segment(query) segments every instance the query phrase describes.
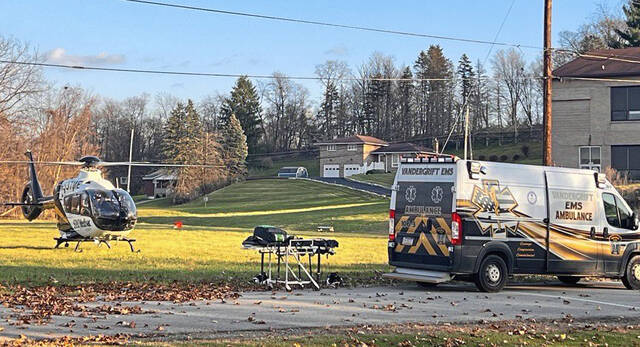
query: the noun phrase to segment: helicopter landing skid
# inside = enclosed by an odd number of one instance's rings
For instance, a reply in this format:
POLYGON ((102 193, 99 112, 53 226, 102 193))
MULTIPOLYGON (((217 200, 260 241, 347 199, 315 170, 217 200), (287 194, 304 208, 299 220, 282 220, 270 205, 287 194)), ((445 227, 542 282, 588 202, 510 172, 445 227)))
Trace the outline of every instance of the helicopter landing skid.
MULTIPOLYGON (((111 249, 110 240, 104 239, 82 238, 69 239, 63 238, 53 238, 56 242, 55 248, 57 249, 62 243, 65 247, 69 247, 69 243, 75 242, 76 244, 74 251, 76 252, 80 252, 82 251, 79 247, 81 243, 87 242, 91 242, 93 243, 97 242, 98 246, 104 243, 108 249, 111 249)), ((123 241, 127 242, 130 248, 131 252, 136 252, 132 243, 136 241, 135 239, 121 238, 119 239, 114 239, 117 241, 123 241)))

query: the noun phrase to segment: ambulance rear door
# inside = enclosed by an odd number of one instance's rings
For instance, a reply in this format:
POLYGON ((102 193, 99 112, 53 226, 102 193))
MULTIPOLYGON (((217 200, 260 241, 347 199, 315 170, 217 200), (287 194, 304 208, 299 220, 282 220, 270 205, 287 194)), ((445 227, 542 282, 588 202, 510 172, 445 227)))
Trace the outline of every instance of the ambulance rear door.
POLYGON ((455 197, 456 165, 453 161, 445 163, 401 163, 396 177, 395 190, 395 208, 391 211, 395 234, 395 241, 393 248, 389 250, 390 264, 394 266, 444 271, 449 270, 453 262, 451 240, 451 220, 454 209, 455 197))

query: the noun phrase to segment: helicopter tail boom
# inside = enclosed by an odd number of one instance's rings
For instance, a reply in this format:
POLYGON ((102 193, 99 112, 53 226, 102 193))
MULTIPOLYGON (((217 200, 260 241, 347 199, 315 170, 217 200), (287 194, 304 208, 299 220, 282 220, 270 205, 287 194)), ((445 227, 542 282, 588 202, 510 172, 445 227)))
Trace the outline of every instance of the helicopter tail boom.
POLYGON ((34 220, 41 214, 43 210, 52 207, 52 197, 44 197, 41 186, 37 176, 37 174, 33 158, 31 151, 27 151, 25 154, 29 160, 29 181, 25 186, 22 193, 20 203, 6 203, 7 206, 20 206, 23 214, 26 219, 30 221, 34 220))

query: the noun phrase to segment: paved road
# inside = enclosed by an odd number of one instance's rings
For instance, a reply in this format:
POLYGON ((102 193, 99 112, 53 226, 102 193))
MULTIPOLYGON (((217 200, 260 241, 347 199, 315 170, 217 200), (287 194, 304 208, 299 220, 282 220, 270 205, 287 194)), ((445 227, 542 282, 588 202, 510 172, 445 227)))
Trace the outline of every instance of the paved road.
MULTIPOLYGON (((235 302, 198 302, 177 304, 165 302, 127 303, 121 305, 140 305, 143 309, 154 313, 134 315, 113 315, 81 318, 77 317, 55 317, 49 324, 15 327, 4 320, 11 311, 6 308, 0 308, 2 336, 13 337, 23 334, 33 338, 61 335, 89 335, 127 333, 134 334, 139 333, 188 334, 202 338, 272 329, 342 326, 361 324, 383 324, 409 322, 424 322, 428 323, 494 321, 512 319, 560 319, 570 315, 575 318, 621 317, 640 319, 640 293, 624 289, 620 283, 612 282, 593 283, 573 287, 557 285, 511 285, 501 293, 489 294, 477 292, 472 284, 460 283, 442 285, 427 291, 409 283, 399 287, 360 288, 354 289, 326 289, 321 291, 301 290, 290 293, 282 292, 246 292, 235 302), (136 323, 134 328, 124 327, 132 321, 136 323)), ((91 305, 100 305, 104 303, 98 302, 91 305)))
POLYGON ((354 181, 343 178, 331 178, 315 177, 312 179, 328 183, 343 185, 348 187, 367 191, 386 196, 391 196, 391 190, 383 187, 365 183, 359 182, 354 181))

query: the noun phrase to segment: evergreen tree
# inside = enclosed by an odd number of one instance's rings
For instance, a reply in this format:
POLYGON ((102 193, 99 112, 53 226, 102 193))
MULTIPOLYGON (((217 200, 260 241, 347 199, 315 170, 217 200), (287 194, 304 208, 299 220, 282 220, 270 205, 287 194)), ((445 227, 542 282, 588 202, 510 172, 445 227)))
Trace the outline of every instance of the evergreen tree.
POLYGON ((326 89, 324 95, 324 99, 321 105, 317 116, 319 121, 320 130, 326 138, 333 139, 336 135, 337 112, 339 97, 338 91, 335 85, 331 80, 326 84, 326 89))
POLYGON ((246 175, 247 171, 246 166, 246 159, 248 152, 247 138, 237 117, 232 114, 223 131, 221 142, 224 160, 230 172, 231 176, 235 177, 246 175))
POLYGON ((399 93, 399 110, 398 114, 399 120, 394 123, 401 126, 396 131, 397 133, 395 138, 405 140, 413 136, 414 127, 413 120, 413 105, 412 101, 414 92, 413 75, 409 66, 407 66, 403 71, 401 77, 402 79, 399 83, 398 91, 399 93))
POLYGON ((458 75, 461 80, 462 104, 467 104, 467 98, 469 97, 473 87, 475 74, 473 70, 472 64, 470 60, 466 54, 463 54, 459 61, 457 72, 458 75))
POLYGON ((628 4, 623 6, 623 11, 625 15, 626 19, 626 26, 625 30, 615 29, 615 31, 621 39, 623 47, 640 47, 640 3, 634 0, 630 0, 628 4))
MULTIPOLYGON (((198 164, 202 156, 202 142, 203 136, 202 123, 192 101, 188 100, 186 106, 179 102, 171 112, 165 128, 164 151, 165 158, 170 162, 180 164, 198 164)), ((175 203, 181 203, 195 198, 199 193, 198 188, 203 184, 204 179, 197 168, 186 167, 177 170, 178 178, 173 198, 175 203)))
POLYGON ((180 143, 181 139, 187 136, 186 127, 185 128, 186 112, 184 106, 180 101, 171 112, 164 127, 163 150, 164 158, 169 162, 176 163, 180 150, 180 143))
POLYGON ((222 107, 222 117, 221 121, 223 127, 227 126, 232 115, 235 115, 244 130, 244 134, 246 135, 249 152, 254 153, 257 149, 258 143, 263 132, 261 114, 262 111, 256 89, 253 84, 246 76, 241 76, 236 82, 229 97, 224 100, 222 107))

